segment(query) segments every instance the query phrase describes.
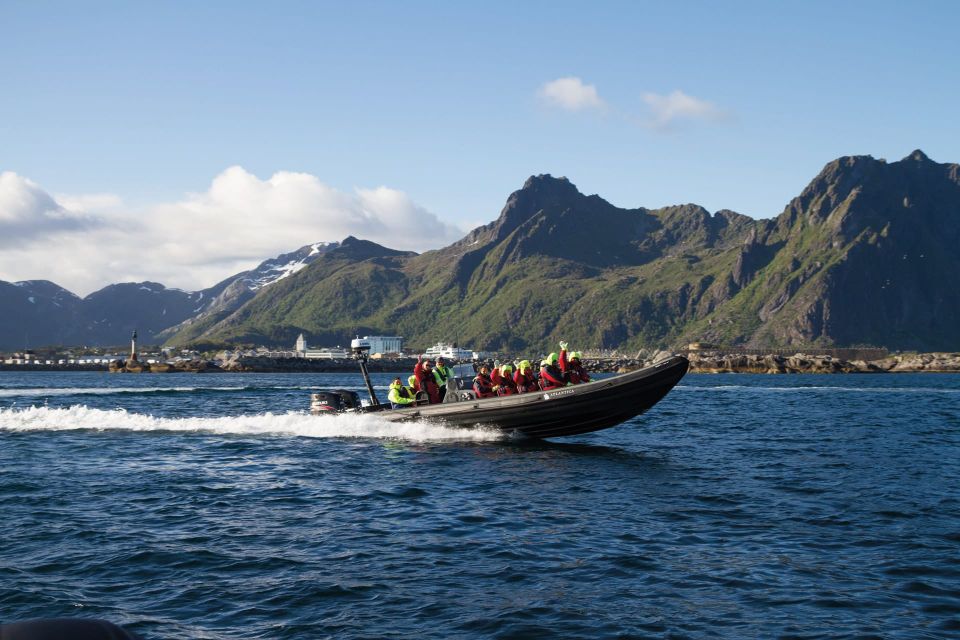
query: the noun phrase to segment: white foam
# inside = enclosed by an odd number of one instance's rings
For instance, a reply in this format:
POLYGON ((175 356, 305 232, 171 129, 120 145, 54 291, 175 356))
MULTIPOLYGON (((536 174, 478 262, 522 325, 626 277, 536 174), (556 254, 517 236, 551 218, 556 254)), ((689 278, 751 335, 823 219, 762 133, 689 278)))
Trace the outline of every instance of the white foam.
POLYGON ((457 428, 426 422, 393 423, 371 414, 344 414, 332 416, 315 416, 301 412, 277 414, 267 413, 255 415, 207 417, 165 418, 128 412, 121 409, 108 411, 77 405, 67 408, 34 407, 19 409, 0 409, 0 430, 12 431, 117 430, 144 432, 156 431, 197 432, 230 435, 282 435, 319 438, 364 438, 400 440, 421 442, 434 441, 492 441, 506 438, 501 431, 485 427, 457 428))
MULTIPOLYGON (((46 387, 0 388, 0 398, 11 397, 50 397, 80 395, 95 395, 167 393, 185 393, 209 391, 226 392, 277 391, 304 390, 313 391, 317 389, 316 385, 297 385, 291 386, 252 387, 248 386, 172 387, 46 387)), ((388 390, 388 385, 374 385, 375 390, 388 390)))

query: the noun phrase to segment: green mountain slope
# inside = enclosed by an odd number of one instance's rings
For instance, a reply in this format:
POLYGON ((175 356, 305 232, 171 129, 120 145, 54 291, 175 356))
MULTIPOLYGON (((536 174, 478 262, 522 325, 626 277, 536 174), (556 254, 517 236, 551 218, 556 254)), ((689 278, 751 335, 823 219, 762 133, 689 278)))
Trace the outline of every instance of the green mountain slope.
POLYGON ((568 180, 545 175, 532 177, 510 196, 498 219, 445 248, 415 256, 350 238, 296 274, 259 291, 253 298, 200 333, 173 336, 172 342, 258 342, 289 345, 301 331, 315 344, 342 344, 356 333, 400 334, 419 347, 438 340, 456 340, 480 349, 549 349, 561 336, 584 348, 665 345, 701 340, 758 346, 878 344, 894 348, 951 349, 960 344, 960 293, 953 282, 960 267, 960 183, 957 165, 937 164, 919 152, 891 164, 865 156, 833 160, 775 220, 754 220, 727 210, 711 214, 695 204, 653 209, 619 209, 597 196, 582 195, 568 180))

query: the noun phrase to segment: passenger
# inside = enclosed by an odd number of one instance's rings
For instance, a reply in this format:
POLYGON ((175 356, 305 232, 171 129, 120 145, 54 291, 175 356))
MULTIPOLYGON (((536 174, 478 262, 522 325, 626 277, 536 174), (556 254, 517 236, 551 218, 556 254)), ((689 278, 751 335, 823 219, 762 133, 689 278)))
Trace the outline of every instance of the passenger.
POLYGON ((519 364, 513 378, 518 393, 534 392, 538 390, 539 386, 531 364, 528 360, 522 360, 519 364))
POLYGON ((539 383, 542 390, 549 390, 563 387, 567 385, 567 380, 565 375, 558 366, 558 354, 554 352, 541 362, 540 377, 539 383))
POLYGON ((493 389, 493 384, 489 374, 490 368, 486 365, 481 365, 477 374, 474 379, 473 388, 477 398, 487 398, 495 396, 493 389))
POLYGON ((566 348, 568 343, 561 341, 561 351, 559 357, 559 362, 561 370, 566 374, 567 378, 571 384, 577 384, 590 382, 591 378, 581 363, 581 352, 571 352, 568 360, 566 348))
POLYGON ((518 393, 517 387, 513 379, 513 366, 510 364, 505 364, 491 372, 491 380, 494 386, 493 389, 501 396, 513 395, 518 393))
POLYGON ((441 356, 436 357, 436 365, 433 372, 436 383, 440 391, 441 402, 447 391, 448 380, 455 379, 455 375, 451 368, 446 366, 445 359, 441 356))
POLYGON ((420 355, 414 369, 414 375, 416 376, 418 384, 418 390, 426 393, 430 404, 439 404, 441 401, 440 390, 434 377, 431 364, 429 360, 423 360, 420 355))
POLYGON ((408 377, 408 387, 413 395, 417 403, 423 403, 428 401, 427 393, 419 390, 419 382, 415 374, 408 377))
POLYGON ((393 409, 405 408, 415 403, 415 393, 408 388, 402 385, 401 379, 398 375, 391 384, 388 395, 388 399, 393 409))

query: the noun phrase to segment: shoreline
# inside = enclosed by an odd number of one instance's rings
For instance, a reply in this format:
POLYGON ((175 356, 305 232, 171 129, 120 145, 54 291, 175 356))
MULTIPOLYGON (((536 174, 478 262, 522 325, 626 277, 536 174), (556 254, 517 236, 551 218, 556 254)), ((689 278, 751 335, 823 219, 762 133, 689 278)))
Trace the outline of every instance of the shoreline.
MULTIPOLYGON (((928 373, 960 373, 960 353, 925 353, 892 355, 875 361, 854 360, 850 361, 828 356, 809 355, 800 353, 789 356, 779 355, 751 355, 715 352, 675 352, 688 358, 691 374, 713 374, 726 373, 749 374, 837 374, 928 373)), ((309 360, 301 358, 275 358, 253 357, 234 360, 218 365, 214 363, 199 361, 174 365, 165 364, 153 365, 138 363, 131 369, 105 365, 16 365, 0 364, 0 371, 76 372, 85 371, 108 373, 205 373, 352 373, 358 370, 356 360, 309 360)), ((662 351, 643 358, 585 359, 584 364, 588 371, 599 373, 624 373, 649 366, 674 352, 662 351)), ((368 368, 373 373, 397 373, 412 372, 416 360, 412 358, 368 361, 368 368)))

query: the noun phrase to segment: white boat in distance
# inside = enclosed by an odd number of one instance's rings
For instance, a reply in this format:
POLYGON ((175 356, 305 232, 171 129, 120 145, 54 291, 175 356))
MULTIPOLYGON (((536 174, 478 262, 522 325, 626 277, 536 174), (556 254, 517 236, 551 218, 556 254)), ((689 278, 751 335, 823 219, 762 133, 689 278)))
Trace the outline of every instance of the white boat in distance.
POLYGON ((423 356, 434 361, 437 357, 442 357, 446 360, 451 361, 469 361, 481 359, 481 353, 459 347, 454 344, 442 343, 438 343, 427 349, 423 356))

